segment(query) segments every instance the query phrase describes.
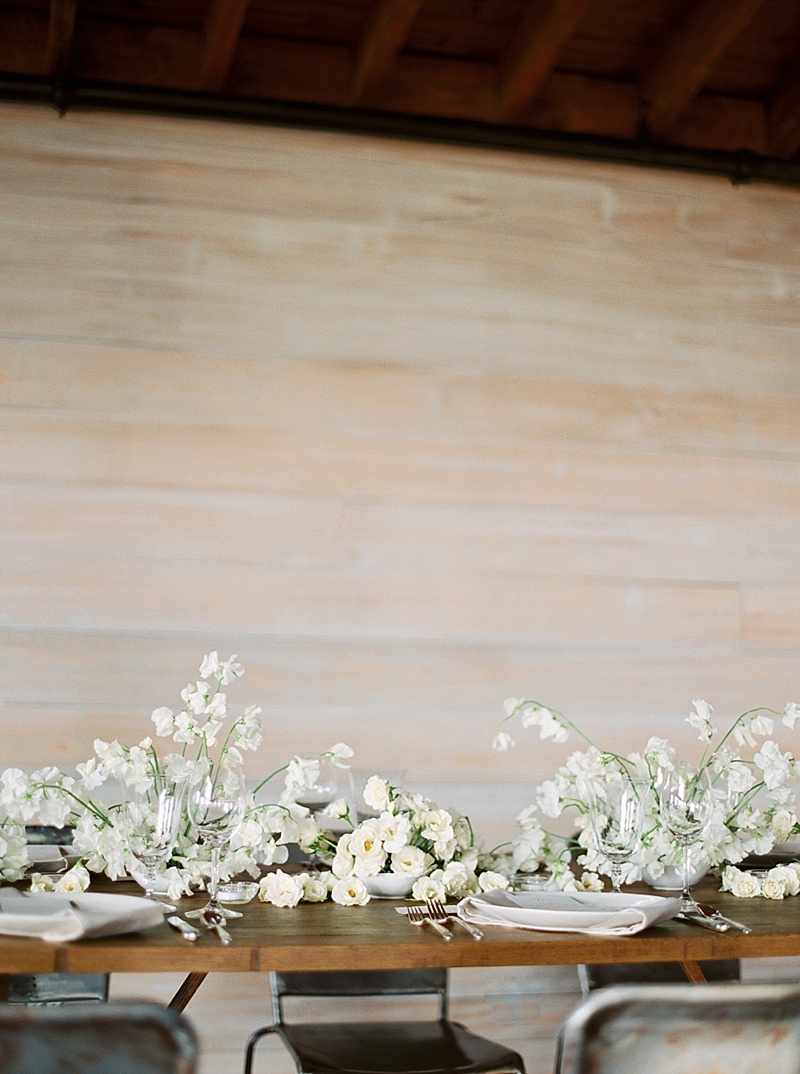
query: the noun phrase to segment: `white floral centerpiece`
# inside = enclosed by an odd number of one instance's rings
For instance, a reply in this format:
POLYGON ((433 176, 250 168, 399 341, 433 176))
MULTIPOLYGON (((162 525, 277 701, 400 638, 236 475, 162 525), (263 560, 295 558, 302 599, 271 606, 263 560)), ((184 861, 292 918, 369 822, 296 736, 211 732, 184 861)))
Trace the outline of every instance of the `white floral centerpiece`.
MULTIPOLYGON (((341 905, 365 905, 370 899, 377 880, 396 877, 400 882, 394 892, 420 900, 458 897, 509 885, 508 878, 494 869, 497 860, 493 855, 481 853, 468 818, 452 810, 443 809, 424 795, 396 788, 377 775, 368 779, 364 792, 364 803, 376 813, 337 838, 329 832, 321 833, 314 849, 331 865, 329 871, 318 870, 292 875, 279 870, 261 879, 259 898, 263 901, 285 907, 297 905, 300 901, 323 901, 329 897, 341 905)), ((349 821, 349 805, 341 800, 330 807, 330 814, 349 821)))
MULTIPOLYGON (((248 706, 240 716, 231 715, 224 688, 245 672, 235 656, 222 661, 214 651, 204 657, 199 669, 203 680, 188 684, 180 694, 184 706, 177 712, 162 706, 151 713, 156 737, 170 739, 176 748, 162 756, 150 736, 133 746, 96 739, 94 756, 77 767, 77 777, 49 765, 30 774, 13 767, 0 774, 0 806, 19 827, 34 820, 59 827, 71 825, 77 864, 57 881, 34 874, 31 886, 72 890, 88 887, 90 872, 103 872, 115 880, 134 867, 127 849, 118 803, 113 800, 114 780, 129 785, 146 784, 159 774, 191 787, 223 763, 242 762, 244 753, 257 750, 263 739, 260 706, 248 706), (108 784, 112 784, 112 802, 108 793, 97 793, 108 784)), ((353 753, 349 747, 339 743, 314 758, 295 758, 276 769, 248 791, 244 820, 232 837, 220 861, 220 875, 224 879, 243 872, 260 877, 262 865, 286 861, 289 842, 310 849, 320 834, 312 813, 296 801, 306 787, 316 781, 322 756, 339 766, 353 753), (283 789, 275 803, 258 803, 257 798, 264 785, 283 772, 283 789)), ((199 842, 185 814, 174 853, 161 875, 173 899, 203 884, 210 873, 210 849, 199 842)), ((6 879, 19 879, 24 869, 15 867, 15 856, 0 856, 6 879)))
MULTIPOLYGON (((573 885, 572 858, 585 870, 586 886, 594 886, 597 873, 610 873, 610 864, 595 847, 588 819, 588 789, 618 777, 620 772, 649 781, 651 789, 639 849, 624 867, 623 880, 626 884, 645 877, 655 882, 668 870, 678 869, 682 851, 660 820, 657 790, 661 771, 672 769, 677 760, 674 748, 664 739, 651 736, 642 751, 621 755, 601 750, 565 715, 530 698, 506 700, 505 715, 495 736, 493 747, 502 752, 514 744, 507 724, 517 716, 524 728, 539 727, 540 738, 563 744, 575 732, 587 747, 572 753, 554 775, 536 788, 534 802, 516 818, 520 833, 513 842, 513 862, 518 869, 531 872, 542 867, 550 870, 552 887, 573 885), (570 811, 578 832, 572 839, 555 836, 544 828, 540 817, 558 818, 570 811)), ((775 845, 800 832, 795 791, 791 784, 800 773, 798 761, 772 738, 776 716, 792 731, 800 714, 797 704, 789 703, 782 711, 761 707, 740 714, 720 738, 711 705, 696 699, 687 721, 697 732, 704 749, 696 767, 709 769, 714 801, 713 817, 692 852, 710 866, 733 866, 750 855, 766 855, 775 845), (753 756, 742 755, 746 746, 753 756)), ((723 882, 736 893, 739 870, 723 873, 723 882)), ((786 876, 784 894, 800 890, 800 883, 786 876)))

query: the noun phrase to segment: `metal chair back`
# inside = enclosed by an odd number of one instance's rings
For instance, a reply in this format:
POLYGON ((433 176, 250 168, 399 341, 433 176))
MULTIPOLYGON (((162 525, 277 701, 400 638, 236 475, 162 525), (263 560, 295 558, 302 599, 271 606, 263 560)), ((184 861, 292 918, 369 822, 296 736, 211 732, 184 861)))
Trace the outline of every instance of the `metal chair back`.
POLYGON ((555 1074, 682 1074, 798 1074, 800 1070, 800 989, 793 984, 621 985, 599 990, 572 1012, 561 1029, 555 1074))
POLYGON ((141 1002, 42 1006, 0 1005, 0 1074, 110 1074, 196 1074, 198 1059, 198 1045, 194 1031, 183 1016, 161 1005, 141 1002))

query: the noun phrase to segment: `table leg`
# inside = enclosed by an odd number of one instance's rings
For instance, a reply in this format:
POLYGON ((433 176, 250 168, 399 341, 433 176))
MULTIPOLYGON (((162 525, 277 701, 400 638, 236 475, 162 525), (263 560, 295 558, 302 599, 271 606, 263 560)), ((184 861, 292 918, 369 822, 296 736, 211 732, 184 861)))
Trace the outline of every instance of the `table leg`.
POLYGON ((681 961, 680 965, 687 979, 694 984, 700 984, 709 983, 697 961, 681 961))
POLYGON ((168 1005, 172 1009, 182 1012, 201 985, 207 976, 207 973, 189 973, 168 1005))

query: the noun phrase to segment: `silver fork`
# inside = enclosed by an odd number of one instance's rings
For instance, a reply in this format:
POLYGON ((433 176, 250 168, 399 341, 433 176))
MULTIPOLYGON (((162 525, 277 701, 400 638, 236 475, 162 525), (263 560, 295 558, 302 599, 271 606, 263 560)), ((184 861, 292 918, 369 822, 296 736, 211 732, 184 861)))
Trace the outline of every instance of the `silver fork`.
POLYGON ((477 941, 484 939, 484 933, 474 925, 462 919, 457 915, 450 915, 442 902, 438 900, 428 900, 427 905, 431 919, 441 922, 454 922, 460 924, 477 941))
POLYGON ((416 906, 409 906, 407 909, 407 916, 409 921, 416 926, 431 925, 440 935, 445 940, 450 941, 452 938, 450 931, 438 921, 427 915, 425 911, 420 907, 416 906))

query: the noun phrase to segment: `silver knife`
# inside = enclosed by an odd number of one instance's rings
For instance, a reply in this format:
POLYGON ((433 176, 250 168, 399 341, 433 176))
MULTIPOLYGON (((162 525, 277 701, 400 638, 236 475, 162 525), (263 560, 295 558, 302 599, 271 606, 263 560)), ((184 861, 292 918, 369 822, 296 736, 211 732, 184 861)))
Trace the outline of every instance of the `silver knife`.
POLYGON ((716 932, 726 932, 730 930, 731 925, 724 921, 707 917, 701 913, 682 912, 676 915, 677 919, 692 923, 716 932))
POLYGON ((200 935, 199 931, 197 930, 178 916, 169 916, 166 920, 173 928, 177 929, 186 940, 193 942, 197 940, 200 935))

